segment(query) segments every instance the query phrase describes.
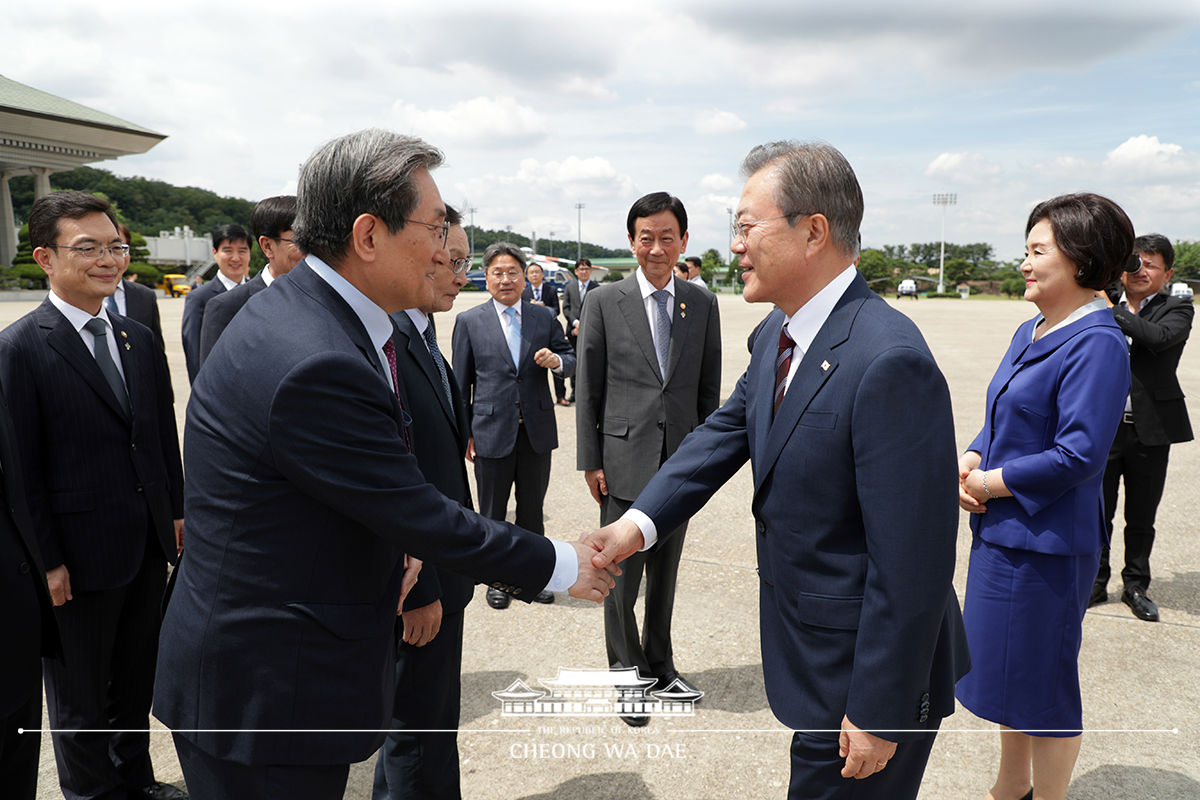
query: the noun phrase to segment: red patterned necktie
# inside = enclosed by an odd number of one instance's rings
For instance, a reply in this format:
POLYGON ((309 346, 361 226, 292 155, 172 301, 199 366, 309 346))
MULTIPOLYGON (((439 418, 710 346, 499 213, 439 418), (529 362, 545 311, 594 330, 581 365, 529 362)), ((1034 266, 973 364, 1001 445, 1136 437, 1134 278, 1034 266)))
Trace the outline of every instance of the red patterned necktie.
POLYGON ((777 414, 785 393, 787 377, 790 371, 791 363, 794 347, 794 342, 789 335, 785 324, 781 330, 776 361, 776 376, 774 394, 774 414, 777 414))
POLYGON ((411 419, 405 410, 399 395, 396 351, 393 340, 390 336, 381 348, 387 360, 390 370, 393 388, 400 406, 402 422, 401 427, 402 435, 407 451, 412 453, 412 445, 408 427, 408 423, 411 419))

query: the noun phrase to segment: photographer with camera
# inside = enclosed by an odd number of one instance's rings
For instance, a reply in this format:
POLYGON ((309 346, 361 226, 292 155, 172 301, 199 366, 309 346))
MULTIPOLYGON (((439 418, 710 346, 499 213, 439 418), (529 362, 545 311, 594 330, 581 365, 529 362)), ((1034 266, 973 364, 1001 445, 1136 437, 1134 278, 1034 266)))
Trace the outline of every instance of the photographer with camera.
MULTIPOLYGON (((1194 319, 1193 302, 1168 295, 1166 288, 1173 273, 1174 248, 1165 236, 1150 233, 1136 238, 1133 251, 1140 260, 1140 269, 1122 274, 1121 286, 1109 295, 1114 318, 1129 343, 1132 382, 1121 424, 1109 453, 1103 485, 1106 522, 1110 543, 1119 484, 1123 476, 1125 485, 1124 518, 1125 566, 1121 573, 1124 585, 1121 599, 1139 620, 1159 621, 1158 607, 1147 595, 1150 578, 1149 559, 1155 535, 1155 516, 1165 483, 1170 445, 1193 439, 1184 396, 1175 374, 1194 319)), ((1107 586, 1110 575, 1109 547, 1104 548, 1088 607, 1108 601, 1107 586)))

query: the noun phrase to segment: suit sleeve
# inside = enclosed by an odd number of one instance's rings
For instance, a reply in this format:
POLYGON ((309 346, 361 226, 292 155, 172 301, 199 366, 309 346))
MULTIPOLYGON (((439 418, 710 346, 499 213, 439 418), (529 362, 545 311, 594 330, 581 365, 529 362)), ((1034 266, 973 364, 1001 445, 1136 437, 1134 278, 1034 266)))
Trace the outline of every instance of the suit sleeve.
POLYGON ((269 452, 282 476, 296 488, 414 556, 487 583, 519 587, 521 599, 530 599, 550 581, 556 559, 552 541, 504 522, 488 520, 450 500, 422 477, 416 459, 403 446, 394 412, 394 401, 384 382, 363 360, 343 353, 327 353, 302 361, 281 381, 272 400, 268 424, 269 452))
POLYGON ((1164 315, 1153 320, 1132 313, 1126 308, 1119 306, 1113 306, 1114 319, 1125 334, 1136 344, 1146 348, 1155 353, 1159 353, 1184 342, 1188 339, 1194 318, 1195 308, 1191 302, 1185 302, 1177 298, 1167 298, 1164 302, 1168 305, 1164 315))
POLYGON ((721 365, 721 330, 718 305, 715 295, 712 295, 706 329, 703 355, 699 380, 697 398, 698 418, 702 423, 720 405, 721 365))
POLYGON ((746 396, 747 376, 744 372, 729 400, 709 417, 706 422, 691 432, 671 457, 663 464, 632 505, 652 519, 657 531, 666 535, 684 525, 749 459, 749 441, 746 424, 746 396))
POLYGON ((581 318, 579 335, 577 339, 577 362, 575 384, 577 442, 577 470, 599 469, 603 467, 603 456, 600 424, 603 413, 607 367, 607 345, 604 313, 599 307, 600 301, 591 301, 585 310, 587 316, 581 318))
POLYGON ((199 290, 190 293, 186 296, 181 326, 181 336, 189 382, 194 382, 196 373, 200 367, 200 350, 201 332, 206 293, 199 290))
POLYGON ((166 474, 168 493, 171 506, 172 519, 180 519, 184 517, 184 482, 173 396, 166 357, 161 351, 153 353, 155 387, 158 403, 159 437, 166 474))
POLYGON ((577 366, 577 356, 558 323, 556 318, 552 314, 549 319, 549 349, 562 359, 561 376, 565 378, 572 377, 576 374, 577 366))
POLYGON ((229 292, 215 297, 206 304, 200 328, 199 341, 197 352, 198 366, 202 366, 221 335, 239 308, 236 303, 224 301, 221 299, 232 296, 229 292))
POLYGON ((473 435, 471 431, 474 400, 473 391, 475 379, 475 363, 470 334, 468 328, 469 322, 457 317, 452 332, 452 369, 457 378, 462 401, 465 408, 465 424, 464 439, 469 440, 473 435))
POLYGON ((165 340, 162 332, 160 311, 158 307, 156 295, 152 289, 147 297, 151 308, 150 319, 151 323, 150 327, 159 345, 160 350, 165 354, 165 340))
POLYGON ((1002 464, 1004 483, 1027 514, 1034 515, 1076 486, 1094 478, 1105 470, 1108 453, 1118 428, 1130 386, 1129 358, 1123 341, 1112 335, 1080 336, 1065 346, 1072 349, 1063 359, 1058 384, 1056 409, 1044 409, 1055 421, 1052 446, 1045 450, 1011 459, 1002 464))
POLYGON ((27 503, 45 569, 50 570, 64 564, 64 556, 54 528, 47 489, 48 481, 41 443, 43 422, 36 381, 20 344, 6 336, 0 340, 0 388, 6 397, 12 417, 16 447, 26 491, 27 503))
POLYGON ((921 695, 928 690, 929 668, 951 592, 958 529, 957 468, 951 401, 947 385, 931 356, 908 346, 885 349, 866 369, 854 398, 850 424, 857 497, 864 532, 867 564, 846 714, 856 726, 872 731, 913 728, 921 695))

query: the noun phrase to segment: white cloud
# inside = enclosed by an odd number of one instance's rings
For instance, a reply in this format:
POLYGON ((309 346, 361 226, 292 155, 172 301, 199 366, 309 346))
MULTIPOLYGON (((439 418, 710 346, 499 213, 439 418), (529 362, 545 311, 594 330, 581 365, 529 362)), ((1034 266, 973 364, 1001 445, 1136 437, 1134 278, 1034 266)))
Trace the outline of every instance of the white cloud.
POLYGON ((747 127, 747 123, 734 113, 717 109, 708 109, 697 114, 694 120, 694 128, 697 133, 706 134, 718 134, 729 133, 742 130, 747 127))
POLYGON ((491 98, 482 96, 457 103, 447 109, 423 109, 398 99, 391 108, 397 125, 432 142, 449 141, 497 146, 525 146, 535 144, 544 139, 550 126, 548 118, 531 107, 523 105, 510 96, 491 98))
POLYGON ((1003 170, 999 165, 988 161, 982 154, 962 152, 958 153, 941 153, 926 168, 924 174, 928 177, 942 179, 948 182, 973 184, 992 179, 1001 174, 1003 170))
POLYGON ((735 184, 733 179, 723 174, 717 173, 711 173, 700 179, 699 184, 702 188, 712 192, 720 192, 732 188, 735 184))
POLYGON ((1130 138, 1109 152, 1103 163, 1104 168, 1113 172, 1116 176, 1134 179, 1140 182, 1159 178, 1176 180, 1200 171, 1200 158, 1195 153, 1187 152, 1181 145, 1161 142, 1158 137, 1142 134, 1130 138))

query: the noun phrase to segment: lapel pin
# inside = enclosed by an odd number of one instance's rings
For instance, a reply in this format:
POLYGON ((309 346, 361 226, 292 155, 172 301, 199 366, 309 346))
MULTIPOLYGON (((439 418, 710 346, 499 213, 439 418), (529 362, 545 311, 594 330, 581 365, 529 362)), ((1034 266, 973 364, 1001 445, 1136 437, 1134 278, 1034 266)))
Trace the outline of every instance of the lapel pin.
POLYGON ((681 318, 686 318, 686 313, 681 311, 681 318))
POLYGON ((120 332, 122 337, 127 339, 128 337, 127 333, 123 330, 121 331, 120 332))
POLYGON ((823 372, 827 372, 831 366, 828 361, 823 361, 820 366, 820 368, 823 372))
POLYGON ((686 303, 682 303, 681 301, 680 306, 681 309, 686 309, 686 303))
POLYGON ((124 346, 127 351, 131 351, 131 346, 128 342, 124 342, 124 346))

